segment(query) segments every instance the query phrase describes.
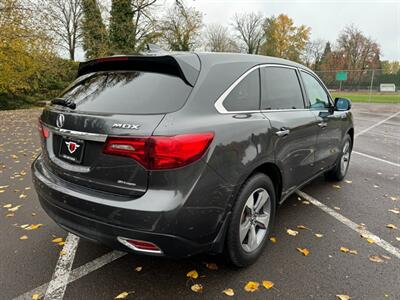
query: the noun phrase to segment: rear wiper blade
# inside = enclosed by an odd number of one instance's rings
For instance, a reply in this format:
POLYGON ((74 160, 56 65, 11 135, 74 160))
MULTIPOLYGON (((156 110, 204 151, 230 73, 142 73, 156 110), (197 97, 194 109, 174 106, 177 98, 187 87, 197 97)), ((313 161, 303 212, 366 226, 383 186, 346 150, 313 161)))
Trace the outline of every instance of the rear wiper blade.
POLYGON ((63 106, 73 109, 77 108, 76 107, 76 103, 72 102, 72 100, 68 100, 64 98, 53 98, 55 99, 51 100, 51 104, 59 105, 63 106))

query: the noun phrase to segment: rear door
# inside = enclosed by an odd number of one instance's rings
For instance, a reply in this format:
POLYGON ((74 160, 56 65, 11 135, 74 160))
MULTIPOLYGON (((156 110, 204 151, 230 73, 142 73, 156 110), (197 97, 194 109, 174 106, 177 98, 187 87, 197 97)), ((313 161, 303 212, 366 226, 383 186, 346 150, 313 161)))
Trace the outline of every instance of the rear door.
POLYGON ((274 133, 273 138, 270 142, 274 145, 276 161, 283 172, 283 190, 287 192, 291 192, 299 185, 314 175, 314 166, 316 143, 317 139, 316 118, 310 110, 306 109, 297 69, 285 66, 276 66, 270 65, 261 67, 261 110, 270 121, 272 129, 274 133))
POLYGON ((106 154, 103 151, 108 136, 130 137, 150 136, 166 114, 180 109, 185 103, 192 89, 191 85, 181 77, 156 71, 152 72, 132 70, 115 71, 114 70, 91 72, 83 75, 60 96, 75 103, 75 109, 54 105, 44 111, 41 117, 42 125, 49 129, 49 135, 45 140, 43 145, 46 164, 47 169, 61 179, 79 185, 116 194, 125 194, 135 196, 139 196, 146 192, 148 183, 148 171, 135 160, 129 157, 124 157, 106 154))
POLYGON ((336 161, 340 148, 342 136, 341 121, 343 113, 333 111, 333 104, 328 93, 320 81, 312 74, 301 70, 301 75, 308 102, 308 106, 317 119, 317 128, 318 132, 317 145, 315 156, 315 163, 317 172, 327 169, 333 165, 336 161))

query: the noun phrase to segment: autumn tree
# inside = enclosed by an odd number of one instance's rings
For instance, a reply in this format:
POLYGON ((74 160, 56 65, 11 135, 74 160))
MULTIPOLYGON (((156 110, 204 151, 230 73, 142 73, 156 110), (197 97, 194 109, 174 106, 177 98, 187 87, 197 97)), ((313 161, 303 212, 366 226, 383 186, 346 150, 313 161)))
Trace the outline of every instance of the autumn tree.
POLYGON ((253 54, 258 54, 259 52, 260 46, 264 38, 264 34, 262 26, 264 18, 263 18, 262 14, 250 13, 246 13, 242 14, 234 14, 233 27, 237 34, 237 38, 241 41, 243 46, 246 53, 253 54))
POLYGON ((299 61, 302 53, 306 47, 310 34, 311 28, 304 25, 296 26, 291 18, 283 14, 281 14, 277 17, 266 18, 264 23, 265 41, 263 45, 262 44, 261 54, 283 58, 295 61, 299 61))
POLYGON ((205 36, 207 50, 214 52, 239 52, 239 48, 235 41, 230 35, 228 28, 225 27, 219 24, 210 24, 207 28, 205 36))
POLYGON ((193 50, 198 42, 198 39, 200 35, 200 31, 203 25, 202 17, 202 13, 194 8, 188 7, 180 1, 177 0, 172 7, 168 9, 166 14, 160 22, 160 31, 162 34, 162 40, 171 51, 188 51, 193 50))
POLYGON ((81 39, 81 32, 80 27, 82 15, 82 11, 81 0, 38 0, 38 5, 37 12, 41 17, 41 21, 45 24, 47 29, 54 37, 60 47, 68 52, 69 58, 74 61, 75 57, 75 53, 81 39))
POLYGON ((97 57, 104 56, 108 53, 108 36, 106 27, 103 21, 100 9, 97 0, 82 0, 82 7, 83 15, 81 27, 82 27, 82 36, 83 44, 82 42, 83 49, 87 58, 93 58, 97 57))
POLYGON ((378 44, 370 38, 366 37, 359 29, 352 25, 348 26, 342 31, 337 40, 338 51, 342 51, 343 55, 345 68, 351 70, 362 70, 369 69, 378 68, 380 63, 380 48, 378 44))

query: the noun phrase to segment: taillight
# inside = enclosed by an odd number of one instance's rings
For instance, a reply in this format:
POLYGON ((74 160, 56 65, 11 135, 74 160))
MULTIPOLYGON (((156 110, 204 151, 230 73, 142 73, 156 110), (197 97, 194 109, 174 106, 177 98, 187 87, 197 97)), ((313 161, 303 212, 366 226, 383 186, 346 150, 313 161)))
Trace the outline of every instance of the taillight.
POLYGON ((39 118, 38 125, 38 129, 40 136, 40 137, 47 138, 48 138, 49 134, 49 129, 42 125, 42 123, 39 118))
POLYGON ((205 133, 187 134, 171 136, 132 137, 109 137, 106 142, 103 152, 107 154, 126 156, 130 157, 136 160, 145 168, 150 170, 173 169, 185 166, 200 159, 206 151, 214 136, 212 132, 205 133))

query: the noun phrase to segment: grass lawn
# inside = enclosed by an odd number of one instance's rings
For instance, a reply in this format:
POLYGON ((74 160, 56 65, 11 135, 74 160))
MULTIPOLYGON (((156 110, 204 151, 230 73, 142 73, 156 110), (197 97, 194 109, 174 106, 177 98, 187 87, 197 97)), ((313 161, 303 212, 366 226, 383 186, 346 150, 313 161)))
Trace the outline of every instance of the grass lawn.
POLYGON ((347 92, 333 92, 331 94, 333 98, 338 97, 342 97, 350 99, 353 102, 379 103, 399 103, 400 105, 400 93, 395 93, 391 94, 385 93, 386 94, 376 93, 372 93, 371 98, 369 94, 369 93, 347 92))

